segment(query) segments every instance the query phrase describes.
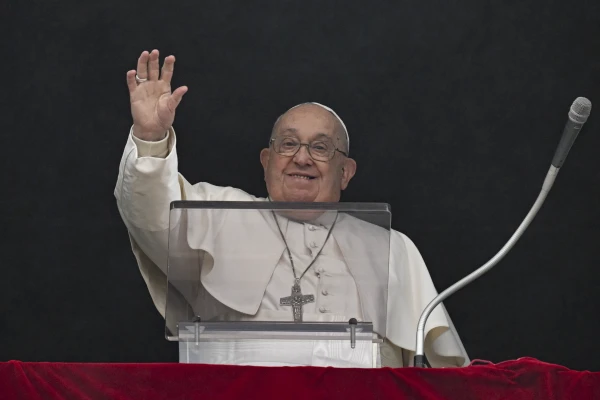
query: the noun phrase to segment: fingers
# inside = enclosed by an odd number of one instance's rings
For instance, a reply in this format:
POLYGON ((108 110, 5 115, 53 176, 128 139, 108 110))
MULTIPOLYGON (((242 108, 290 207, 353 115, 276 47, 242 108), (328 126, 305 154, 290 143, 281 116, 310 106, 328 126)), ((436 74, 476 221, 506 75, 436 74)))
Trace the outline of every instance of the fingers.
POLYGON ((183 96, 188 90, 187 86, 184 86, 177 88, 172 94, 169 99, 167 104, 169 109, 172 111, 174 111, 180 103, 183 96))
POLYGON ((175 57, 171 55, 166 58, 165 59, 162 70, 161 75, 161 80, 165 81, 165 82, 170 84, 173 73, 175 60, 175 57))
POLYGON ((151 80, 158 80, 159 76, 159 52, 158 50, 154 50, 150 53, 149 58, 148 69, 149 67, 148 75, 148 79, 151 80))
POLYGON ((131 94, 136 89, 137 85, 137 83, 135 79, 136 72, 135 70, 131 70, 127 72, 127 83, 129 91, 131 94))
POLYGON ((158 71, 160 67, 159 62, 159 51, 156 49, 149 53, 146 51, 142 52, 138 60, 137 71, 129 71, 127 74, 127 80, 130 93, 132 90, 132 82, 137 85, 135 77, 136 73, 140 79, 156 80, 161 79, 170 85, 173 74, 175 59, 172 55, 165 58, 162 69, 162 71, 158 71))
POLYGON ((148 68, 149 54, 147 51, 143 51, 138 60, 137 69, 137 74, 140 79, 147 79, 148 77, 148 68))

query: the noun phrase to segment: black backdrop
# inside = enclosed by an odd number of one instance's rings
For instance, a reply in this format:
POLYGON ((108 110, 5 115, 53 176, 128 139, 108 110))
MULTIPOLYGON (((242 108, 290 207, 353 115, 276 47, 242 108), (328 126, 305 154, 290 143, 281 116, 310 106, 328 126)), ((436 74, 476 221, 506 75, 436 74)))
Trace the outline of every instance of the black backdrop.
MULTIPOLYGON (((15 1, 1 6, 4 52, 3 129, 1 220, 0 360, 79 361, 176 361, 176 346, 163 338, 163 322, 154 307, 138 271, 113 196, 119 161, 131 122, 125 78, 141 51, 155 48, 177 57, 174 84, 190 86, 174 122, 179 139, 180 169, 188 180, 235 186, 257 195, 265 195, 258 155, 278 114, 302 101, 318 101, 331 106, 342 116, 351 134, 351 151, 360 169, 342 200, 389 202, 393 209, 393 226, 416 241, 439 291, 490 259, 511 235, 537 196, 573 100, 581 95, 600 102, 600 9, 598 1, 433 1, 262 1, 166 2, 109 0, 100 1, 15 1)), ((445 302, 471 357, 499 361, 526 355, 580 369, 600 370, 598 267, 600 263, 600 179, 598 154, 600 117, 593 111, 540 214, 513 251, 491 273, 445 302)))

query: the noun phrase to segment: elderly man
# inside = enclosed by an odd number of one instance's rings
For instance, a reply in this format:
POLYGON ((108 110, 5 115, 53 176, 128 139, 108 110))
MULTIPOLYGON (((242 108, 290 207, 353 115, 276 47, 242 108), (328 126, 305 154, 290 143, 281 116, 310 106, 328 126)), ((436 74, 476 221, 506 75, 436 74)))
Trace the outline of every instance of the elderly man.
MULTIPOLYGON (((337 202, 356 172, 357 164, 349 155, 349 137, 345 125, 332 109, 316 103, 306 103, 293 107, 278 118, 274 125, 268 147, 260 152, 269 199, 258 198, 237 189, 204 183, 190 184, 178 172, 175 134, 172 127, 176 109, 188 88, 183 86, 171 92, 170 82, 173 74, 175 57, 167 57, 160 71, 159 51, 141 53, 136 69, 127 73, 133 123, 121 162, 115 193, 119 210, 129 233, 133 251, 156 307, 165 316, 167 242, 169 233, 169 205, 174 200, 272 201, 293 202, 337 202)), ((415 331, 421 311, 436 294, 427 269, 415 245, 403 234, 392 230, 390 239, 389 298, 379 303, 370 303, 364 298, 370 296, 360 275, 364 265, 353 266, 341 237, 334 229, 337 219, 328 223, 320 244, 293 239, 310 234, 304 221, 279 215, 270 222, 258 221, 247 225, 253 232, 244 236, 262 253, 273 254, 272 262, 253 265, 250 259, 244 264, 218 262, 224 256, 215 249, 216 234, 211 221, 204 219, 188 222, 195 231, 188 240, 192 248, 209 255, 195 258, 202 283, 203 304, 190 304, 194 308, 211 309, 213 319, 262 320, 266 319, 337 321, 349 315, 377 314, 377 304, 384 308, 387 301, 387 326, 382 334, 386 339, 380 349, 381 365, 406 366, 411 363, 415 348, 415 331), (307 304, 303 313, 290 313, 290 307, 281 300, 293 290, 327 294, 318 270, 306 274, 316 262, 335 273, 329 284, 332 290, 339 290, 345 294, 327 308, 307 304), (237 276, 246 274, 253 284, 246 284, 237 276)), ((440 306, 433 313, 427 326, 426 353, 433 366, 462 366, 468 358, 444 308, 440 306)), ((373 229, 347 218, 337 222, 340 230, 373 229)), ((227 252, 240 244, 234 230, 225 239, 227 252)), ((378 231, 373 231, 371 236, 376 239, 378 231)))

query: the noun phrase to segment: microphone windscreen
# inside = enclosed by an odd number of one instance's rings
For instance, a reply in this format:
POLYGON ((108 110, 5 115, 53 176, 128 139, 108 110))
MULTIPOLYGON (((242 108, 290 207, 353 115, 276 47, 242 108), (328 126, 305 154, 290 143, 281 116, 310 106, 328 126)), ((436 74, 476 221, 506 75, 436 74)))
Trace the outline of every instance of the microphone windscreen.
POLYGON ((584 97, 578 97, 573 103, 570 109, 569 114, 569 118, 573 121, 582 124, 586 122, 590 114, 592 105, 590 101, 584 97))

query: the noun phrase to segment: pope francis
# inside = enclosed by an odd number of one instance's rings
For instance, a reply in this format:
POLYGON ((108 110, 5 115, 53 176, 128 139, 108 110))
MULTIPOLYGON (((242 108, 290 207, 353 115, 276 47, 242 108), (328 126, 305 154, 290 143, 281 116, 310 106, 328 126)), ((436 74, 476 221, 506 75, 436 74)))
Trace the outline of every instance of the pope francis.
MULTIPOLYGON (((348 321, 348 315, 373 322, 375 331, 385 340, 378 348, 380 365, 398 367, 411 365, 414 354, 416 328, 421 311, 437 294, 421 255, 408 237, 394 230, 386 232, 352 217, 323 215, 315 220, 272 214, 273 218, 258 217, 243 224, 250 231, 240 238, 239 225, 230 229, 217 212, 208 217, 193 217, 185 222, 189 250, 197 251, 198 256, 188 262, 186 268, 196 269, 201 283, 194 296, 188 296, 182 289, 182 297, 194 311, 218 320, 348 321), (389 245, 389 273, 386 296, 369 293, 368 276, 377 276, 369 267, 369 262, 355 263, 352 254, 362 253, 365 260, 376 256, 377 242, 389 245), (228 254, 250 248, 260 249, 261 261, 249 259, 241 263, 226 262, 228 254), (345 232, 366 231, 371 244, 355 241, 345 232), (303 304, 292 307, 289 297, 291 293, 302 296, 303 304), (387 316, 381 317, 381 309, 387 309, 387 316)), ((158 50, 140 54, 136 69, 127 73, 133 123, 120 164, 118 179, 114 192, 120 213, 129 233, 132 249, 155 306, 164 318, 167 292, 167 247, 170 231, 170 203, 179 200, 309 202, 339 202, 341 193, 348 186, 358 166, 349 156, 350 141, 347 129, 340 117, 331 109, 318 103, 304 103, 291 108, 278 118, 273 127, 268 147, 259 152, 269 198, 259 198, 232 187, 218 187, 205 182, 190 184, 178 171, 175 131, 172 127, 176 109, 188 88, 184 86, 172 91, 170 84, 174 69, 175 56, 166 57, 161 70, 158 50)), ((431 314, 426 327, 425 352, 432 367, 453 367, 466 365, 469 360, 445 307, 441 305, 431 314)), ((286 355, 287 360, 261 362, 261 357, 270 360, 269 349, 255 351, 255 365, 300 365, 305 361, 295 361, 293 352, 286 355)), ((348 365, 331 360, 327 363, 312 362, 312 365, 348 365)), ((223 348, 212 351, 225 352, 232 350, 223 348)))

